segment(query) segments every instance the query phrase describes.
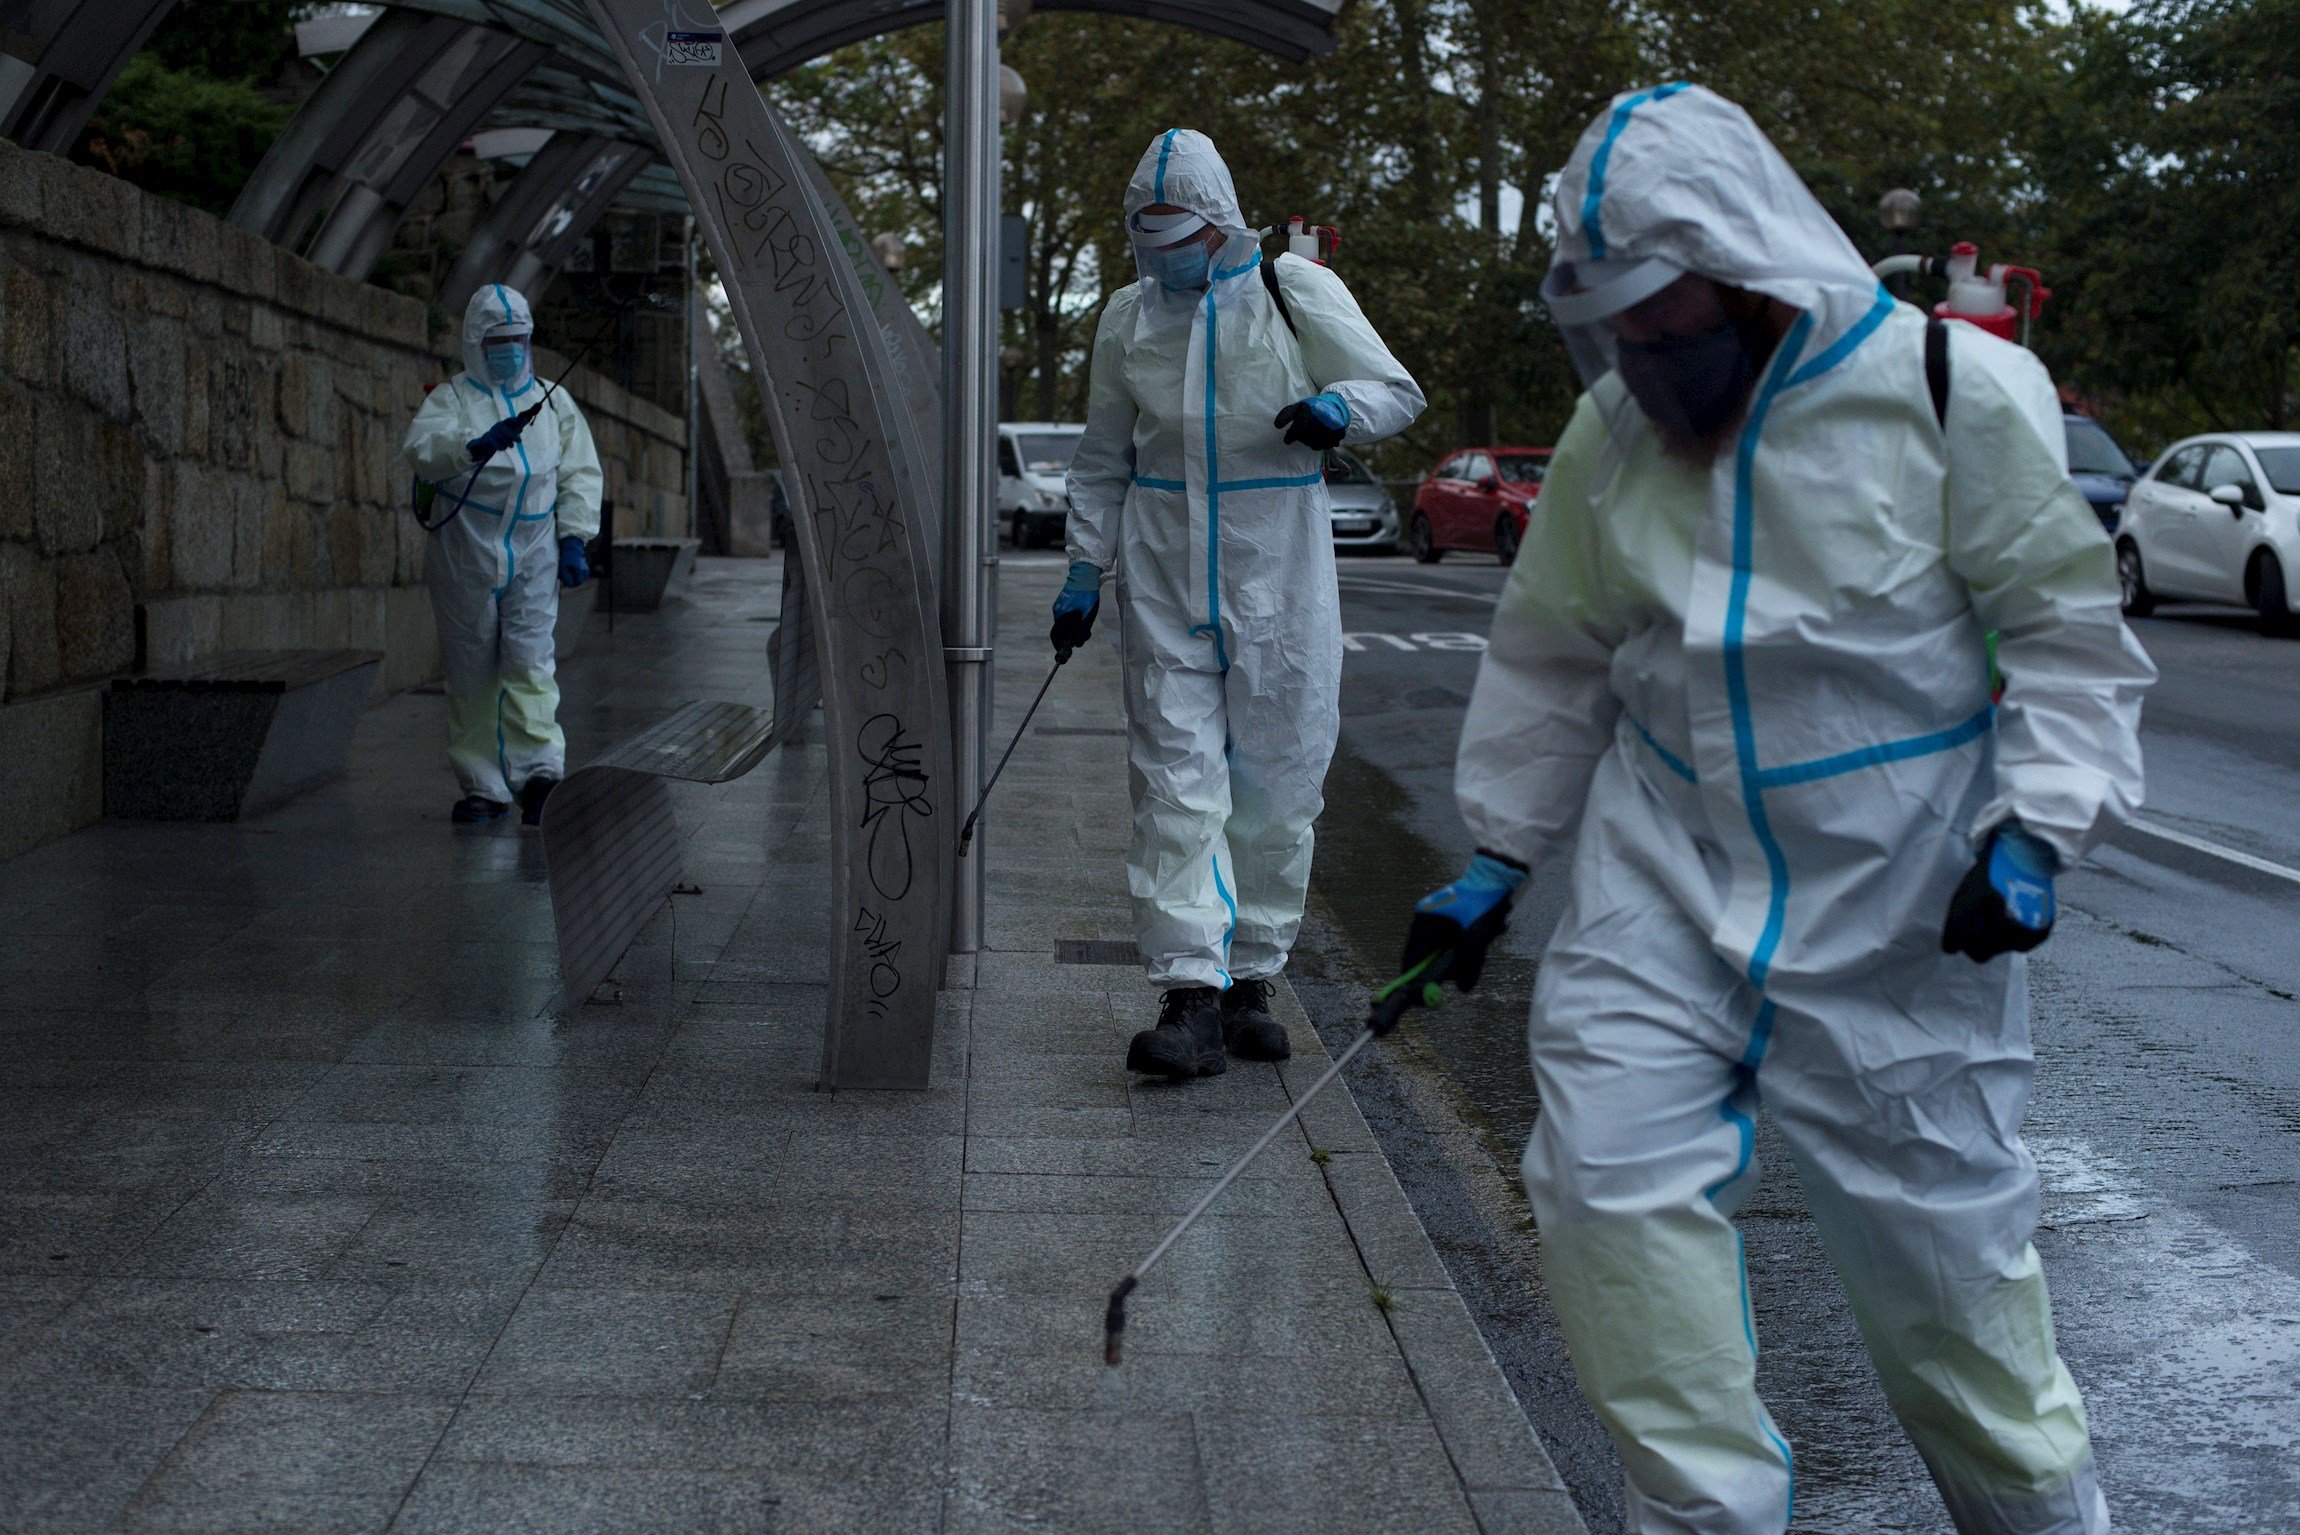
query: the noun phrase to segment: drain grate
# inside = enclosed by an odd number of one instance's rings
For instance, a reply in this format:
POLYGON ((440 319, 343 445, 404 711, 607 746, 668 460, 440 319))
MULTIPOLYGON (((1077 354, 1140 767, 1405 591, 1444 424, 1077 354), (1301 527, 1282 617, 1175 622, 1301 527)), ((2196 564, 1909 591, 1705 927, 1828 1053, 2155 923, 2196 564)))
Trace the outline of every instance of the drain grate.
POLYGON ((1058 940, 1055 947, 1055 959, 1057 964, 1133 967, 1141 962, 1140 953, 1135 942, 1122 940, 1058 940))
POLYGON ((1111 737, 1122 736, 1126 733, 1123 727, 1075 727, 1050 725, 1040 727, 1036 733, 1043 736, 1058 737, 1111 737))

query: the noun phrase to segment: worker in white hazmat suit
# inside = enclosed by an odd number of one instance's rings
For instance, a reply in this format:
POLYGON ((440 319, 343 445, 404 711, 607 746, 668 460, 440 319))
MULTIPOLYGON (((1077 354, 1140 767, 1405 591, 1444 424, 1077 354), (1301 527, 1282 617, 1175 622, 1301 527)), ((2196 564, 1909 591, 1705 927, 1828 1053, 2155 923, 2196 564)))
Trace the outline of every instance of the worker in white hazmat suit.
POLYGON ((1155 137, 1123 198, 1141 279, 1109 299, 1094 342, 1087 426, 1069 469, 1068 581, 1056 607, 1055 643, 1085 640, 1107 578, 1118 596, 1134 829, 1127 865, 1138 939, 1151 981, 1164 992, 1158 1026, 1138 1034, 1128 1056, 1132 1069, 1179 1078, 1222 1071, 1227 1051, 1252 1059, 1282 1059, 1288 1045, 1267 1001, 1299 926, 1312 858, 1312 832, 1338 727, 1341 632, 1322 450, 1385 438, 1413 422, 1425 400, 1332 271, 1290 254, 1269 267, 1240 211, 1228 168, 1205 135, 1179 128, 1155 137))
POLYGON ((593 439, 581 410, 563 390, 550 390, 541 410, 523 430, 516 418, 545 398, 546 388, 532 372, 532 312, 519 292, 493 283, 473 293, 462 328, 465 372, 430 392, 411 424, 403 447, 418 476, 435 486, 434 509, 462 505, 430 538, 425 571, 438 629, 449 723, 448 756, 463 794, 451 813, 457 823, 500 819, 516 795, 528 824, 538 824, 547 794, 564 773, 564 736, 557 720, 554 636, 560 586, 578 586, 590 576, 583 545, 599 531, 603 479, 593 439))
POLYGON ((2138 702, 2155 672, 2120 620, 2110 544, 1996 371, 1973 362, 1976 333, 1897 304, 1743 111, 1699 87, 1625 94, 1586 131, 1556 185, 1558 253, 1544 293, 1587 381, 1498 606, 1459 748, 1457 800, 1481 850, 1467 874, 1417 907, 1406 964, 1474 971, 1529 869, 1575 842, 1569 898, 1539 970, 1529 1036, 1541 1110, 1523 1165, 1552 1294, 1583 1388, 1621 1450, 1631 1527, 1645 1535, 1780 1535, 1794 1507, 1794 1457, 1754 1389, 1756 1343, 1734 1210, 1756 1183, 1753 1118, 1761 1099, 1776 1117, 1889 1399, 1967 1535, 2096 1535, 2108 1527, 2079 1395, 2059 1356, 2036 1250, 2037 1171, 2019 1133, 2032 1076, 2023 952, 2050 933, 2054 880, 2139 804, 2138 702), (1986 634, 1999 634, 2002 695, 1992 702, 1986 634))

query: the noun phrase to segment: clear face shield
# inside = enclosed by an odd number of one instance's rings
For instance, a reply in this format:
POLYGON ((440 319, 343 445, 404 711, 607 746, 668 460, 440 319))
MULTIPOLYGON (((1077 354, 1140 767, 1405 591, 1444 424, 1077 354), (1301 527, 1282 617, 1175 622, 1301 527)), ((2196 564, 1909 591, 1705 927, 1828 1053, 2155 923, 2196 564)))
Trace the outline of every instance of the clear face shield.
POLYGON ((1660 257, 1626 261, 1558 261, 1544 280, 1542 293, 1582 381, 1605 416, 1616 448, 1625 449, 1641 428, 1656 431, 1667 451, 1689 461, 1708 462, 1738 425, 1754 387, 1759 361, 1771 346, 1757 331, 1765 300, 1684 270, 1660 257))
POLYGON ((1214 243, 1206 235, 1213 227, 1208 219, 1188 210, 1154 205, 1134 213, 1127 221, 1139 273, 1168 289, 1187 291, 1202 290, 1211 279, 1214 243))

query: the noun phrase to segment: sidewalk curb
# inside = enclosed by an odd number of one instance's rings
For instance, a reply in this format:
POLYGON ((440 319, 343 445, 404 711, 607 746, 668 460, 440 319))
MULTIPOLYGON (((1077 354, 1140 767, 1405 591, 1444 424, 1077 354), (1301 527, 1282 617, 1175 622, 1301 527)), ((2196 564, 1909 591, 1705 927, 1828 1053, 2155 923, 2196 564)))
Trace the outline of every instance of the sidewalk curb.
MULTIPOLYGON (((1385 1318, 1485 1535, 1586 1535, 1586 1526, 1362 1116, 1345 1088, 1325 1091, 1299 1117, 1312 1146, 1327 1155, 1320 1171, 1373 1286, 1389 1295, 1385 1318)), ((1290 1095, 1298 1095, 1332 1060, 1284 977, 1272 1002, 1296 1049, 1280 1073, 1290 1095)))

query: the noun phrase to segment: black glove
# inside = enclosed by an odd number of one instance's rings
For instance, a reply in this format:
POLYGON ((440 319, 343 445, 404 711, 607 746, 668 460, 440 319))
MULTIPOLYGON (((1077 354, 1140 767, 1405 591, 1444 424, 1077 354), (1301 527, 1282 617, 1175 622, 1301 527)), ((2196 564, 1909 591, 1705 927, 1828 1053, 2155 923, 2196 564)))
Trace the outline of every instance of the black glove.
POLYGON ((2028 952, 2050 935, 2056 912, 2053 881, 2058 861, 2051 849, 2010 820, 1994 830, 1974 864, 1952 895, 1941 940, 1942 952, 1962 953, 1976 962, 1985 962, 2007 952, 2028 952))
POLYGON ((1430 955, 1453 950, 1453 960, 1446 976, 1464 993, 1474 990, 1489 946, 1505 932, 1513 895, 1528 875, 1525 866, 1503 856, 1480 850, 1460 878, 1417 902, 1400 965, 1400 974, 1407 974, 1430 955))
POLYGON ((466 445, 473 459, 489 457, 504 451, 514 444, 521 436, 525 423, 521 415, 516 414, 495 423, 479 436, 466 445))
POLYGON ((1275 416, 1273 425, 1285 431, 1284 441, 1289 445, 1298 444, 1322 451, 1341 445, 1349 422, 1348 407, 1341 397, 1330 392, 1324 392, 1286 406, 1275 416))
POLYGON ((1099 605, 1099 589, 1103 572, 1086 561, 1073 561, 1065 585, 1056 598, 1050 635, 1053 646, 1064 659, 1088 641, 1099 605))

